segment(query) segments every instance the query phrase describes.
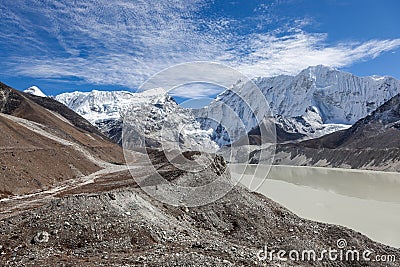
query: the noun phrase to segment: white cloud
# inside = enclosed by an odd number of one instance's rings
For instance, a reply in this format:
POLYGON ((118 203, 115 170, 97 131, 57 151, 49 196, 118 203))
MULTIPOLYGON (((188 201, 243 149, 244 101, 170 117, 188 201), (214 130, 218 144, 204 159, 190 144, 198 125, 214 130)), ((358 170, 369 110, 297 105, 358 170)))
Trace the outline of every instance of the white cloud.
POLYGON ((310 34, 302 32, 281 37, 277 37, 273 35, 264 35, 253 36, 250 41, 253 52, 237 60, 236 67, 245 74, 251 76, 271 76, 281 74, 287 74, 291 75, 296 74, 304 68, 321 64, 333 67, 341 67, 348 66, 356 62, 373 58, 378 56, 383 53, 400 47, 400 39, 384 40, 373 40, 363 43, 343 43, 333 46, 328 46, 325 44, 326 34, 310 34))
POLYGON ((207 98, 205 97, 216 95, 222 92, 227 88, 212 84, 208 83, 191 83, 189 84, 182 85, 180 86, 175 88, 168 92, 170 95, 175 96, 186 98, 198 99, 201 98, 207 98))
MULTIPOLYGON (((169 0, 157 1, 138 0, 134 1, 122 0, 83 0, 79 1, 23 0, 18 1, 4 0, 0 4, 1 17, 0 42, 15 47, 14 52, 7 56, 3 66, 12 75, 23 75, 28 77, 58 79, 66 77, 75 77, 87 83, 102 85, 120 85, 135 89, 151 76, 162 70, 175 64, 193 61, 210 61, 224 63, 241 71, 250 77, 283 74, 294 74, 311 65, 323 64, 335 67, 344 67, 359 61, 377 57, 382 53, 400 48, 400 39, 386 40, 372 40, 361 43, 341 43, 334 45, 328 45, 326 39, 328 35, 303 32, 301 28, 310 23, 311 19, 296 20, 272 31, 261 34, 251 33, 239 36, 234 30, 242 23, 231 18, 203 18, 200 11, 207 8, 208 2, 200 0, 192 1, 169 0)), ((209 88, 197 89, 195 93, 186 92, 187 96, 201 96, 215 93, 209 88)), ((190 76, 194 73, 182 72, 190 76)), ((260 20, 272 18, 259 17, 260 20)))

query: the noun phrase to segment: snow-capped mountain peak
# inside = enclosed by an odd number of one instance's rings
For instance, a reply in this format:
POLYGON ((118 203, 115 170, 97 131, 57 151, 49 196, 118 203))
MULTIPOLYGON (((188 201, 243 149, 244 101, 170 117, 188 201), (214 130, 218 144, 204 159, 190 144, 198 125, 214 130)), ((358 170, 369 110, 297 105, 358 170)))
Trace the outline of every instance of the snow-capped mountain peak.
POLYGON ((37 96, 44 97, 48 97, 36 86, 32 86, 27 89, 23 91, 23 92, 37 96))
POLYGON ((105 91, 93 90, 89 92, 81 92, 77 91, 69 93, 64 93, 56 96, 55 99, 64 104, 82 116, 93 124, 99 121, 113 119, 120 119, 120 113, 126 109, 130 104, 134 93, 126 91, 105 91))
POLYGON ((85 118, 116 142, 122 144, 123 118, 131 123, 131 127, 139 137, 136 141, 140 142, 146 139, 146 145, 158 146, 162 143, 172 143, 177 140, 174 137, 179 136, 180 145, 185 148, 206 148, 213 150, 219 147, 211 140, 212 130, 202 130, 191 111, 183 108, 178 105, 173 98, 168 95, 167 91, 161 88, 156 88, 137 93, 122 91, 102 91, 94 90, 90 92, 78 92, 66 93, 56 96, 55 99, 64 104, 85 118))
MULTIPOLYGON (((260 77, 252 80, 263 93, 278 124, 282 124, 282 128, 298 133, 306 134, 310 137, 317 137, 339 129, 345 128, 369 114, 382 104, 400 92, 400 81, 390 77, 380 77, 376 76, 366 77, 358 77, 350 73, 341 71, 334 68, 319 65, 308 67, 295 76, 281 75, 274 77, 260 77), (313 107, 314 112, 310 111, 309 107, 313 107)), ((200 117, 205 118, 221 113, 220 107, 222 102, 231 109, 236 111, 240 118, 244 122, 247 129, 256 127, 253 117, 254 115, 238 96, 231 92, 243 92, 247 97, 252 110, 266 110, 265 103, 261 102, 250 92, 248 82, 238 82, 232 88, 223 92, 208 106, 207 110, 200 110, 200 117)), ((224 136, 217 136, 215 140, 225 140, 219 144, 230 143, 225 133, 220 133, 224 136)), ((232 131, 238 127, 227 120, 224 125, 232 131)), ((202 119, 202 125, 206 126, 210 124, 206 119, 202 119)))

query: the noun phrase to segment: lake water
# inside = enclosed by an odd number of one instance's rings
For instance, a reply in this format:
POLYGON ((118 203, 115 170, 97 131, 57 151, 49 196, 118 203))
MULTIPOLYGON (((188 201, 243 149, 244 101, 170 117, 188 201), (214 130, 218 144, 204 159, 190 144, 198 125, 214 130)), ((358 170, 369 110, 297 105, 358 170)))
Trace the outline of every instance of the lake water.
POLYGON ((239 165, 230 165, 232 176, 250 189, 261 193, 284 206, 301 217, 316 221, 342 225, 360 232, 374 240, 400 249, 400 173, 326 168, 287 166, 239 165))

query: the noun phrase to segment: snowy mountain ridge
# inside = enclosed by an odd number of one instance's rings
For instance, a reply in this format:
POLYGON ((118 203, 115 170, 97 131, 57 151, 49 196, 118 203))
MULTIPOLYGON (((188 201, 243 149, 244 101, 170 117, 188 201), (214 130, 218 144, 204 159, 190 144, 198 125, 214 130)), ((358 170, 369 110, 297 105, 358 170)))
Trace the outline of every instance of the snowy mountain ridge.
MULTIPOLYGON (((221 146, 232 142, 227 132, 227 128, 234 136, 234 141, 258 126, 252 111, 254 110, 263 117, 271 119, 282 129, 289 133, 298 133, 311 138, 316 138, 332 132, 350 127, 353 123, 369 114, 386 101, 400 92, 400 81, 391 77, 383 76, 358 77, 352 74, 320 65, 305 69, 295 76, 282 75, 268 78, 257 78, 252 80, 260 89, 272 110, 267 110, 265 100, 254 96, 252 83, 239 81, 229 89, 220 94, 208 107, 198 110, 193 110, 194 116, 201 123, 200 127, 205 131, 213 128, 212 139, 221 146), (223 120, 224 127, 209 119, 213 117, 223 120), (251 109, 238 97, 237 92, 247 99, 251 109), (235 118, 238 114, 240 119, 235 118)), ((101 91, 64 93, 54 98, 63 103, 101 129, 110 136, 116 136, 115 140, 121 141, 121 131, 114 128, 121 128, 121 114, 132 107, 147 110, 147 105, 153 107, 158 103, 172 102, 171 107, 184 116, 189 116, 186 110, 178 106, 161 88, 139 94, 125 91, 101 91)), ((145 119, 139 111, 138 118, 145 119)))
POLYGON ((197 112, 198 117, 202 117, 201 122, 204 128, 214 123, 206 120, 208 116, 223 117, 226 131, 219 131, 215 139, 221 144, 227 144, 232 141, 227 135, 228 131, 234 132, 237 127, 236 123, 230 124, 235 119, 225 115, 221 116, 227 109, 233 109, 244 123, 247 131, 257 126, 257 122, 254 118, 254 114, 235 92, 238 92, 247 99, 250 99, 251 109, 258 112, 264 112, 266 116, 272 116, 276 123, 288 131, 305 134, 311 138, 318 137, 340 129, 344 129, 370 113, 382 104, 400 92, 400 81, 390 77, 384 76, 358 77, 352 74, 328 67, 320 65, 307 68, 295 76, 283 75, 265 78, 261 77, 248 82, 240 81, 222 93, 206 108, 197 112), (268 112, 264 101, 252 97, 252 82, 260 88, 272 111, 268 112), (226 105, 225 109, 220 110, 222 104, 226 105))
POLYGON ((132 130, 137 134, 143 138, 137 141, 150 140, 152 146, 161 146, 171 149, 180 149, 196 151, 214 151, 218 149, 218 145, 210 139, 213 133, 212 129, 203 130, 190 109, 180 107, 166 91, 160 88, 156 88, 135 94, 132 102, 127 111, 122 114, 125 122, 129 123, 129 131, 132 130))
POLYGON ((212 133, 211 128, 203 131, 190 110, 182 108, 168 95, 166 91, 160 88, 153 89, 138 93, 123 91, 100 91, 64 93, 55 97, 56 100, 64 104, 98 127, 104 133, 118 143, 122 144, 122 130, 123 132, 122 117, 126 117, 134 131, 139 135, 138 142, 142 141, 146 138, 151 145, 158 146, 162 143, 171 143, 180 141, 182 147, 189 149, 194 147, 201 148, 208 148, 213 150, 218 146, 209 138, 212 133))
POLYGON ((324 123, 353 124, 359 119, 367 115, 388 100, 400 92, 400 81, 388 76, 384 76, 358 77, 352 74, 328 67, 320 65, 305 69, 295 76, 278 76, 270 78, 258 78, 254 81, 263 92, 269 102, 274 114, 278 114, 287 117, 303 116, 308 107, 314 107, 318 108, 324 123))
POLYGON ((93 124, 95 124, 104 120, 115 120, 120 119, 121 115, 120 113, 127 109, 132 102, 135 94, 133 92, 123 91, 105 91, 93 90, 89 92, 81 92, 77 91, 69 93, 65 93, 55 96, 56 100, 64 104, 82 116, 93 124))

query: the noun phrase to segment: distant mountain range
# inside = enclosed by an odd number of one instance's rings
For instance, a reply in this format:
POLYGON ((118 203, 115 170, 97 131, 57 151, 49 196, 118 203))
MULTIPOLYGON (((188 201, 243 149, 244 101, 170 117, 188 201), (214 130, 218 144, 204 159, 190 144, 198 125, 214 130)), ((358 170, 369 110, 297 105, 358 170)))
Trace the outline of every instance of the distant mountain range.
POLYGON ((270 78, 257 78, 250 82, 240 81, 231 88, 221 94, 206 108, 199 112, 198 116, 206 119, 201 120, 203 127, 217 127, 214 122, 207 121, 207 116, 223 117, 226 130, 217 132, 215 139, 221 145, 237 141, 229 138, 227 132, 235 132, 235 129, 239 129, 238 120, 233 117, 229 109, 234 110, 249 131, 258 126, 253 114, 237 93, 246 99, 252 110, 264 113, 265 116, 271 116, 279 128, 285 132, 300 134, 309 138, 315 138, 338 130, 347 128, 358 120, 366 116, 385 102, 400 92, 400 81, 390 77, 373 76, 369 77, 358 77, 346 72, 320 65, 305 69, 295 76, 282 75, 270 78), (271 109, 271 113, 267 110, 265 101, 260 100, 256 95, 252 93, 253 83, 262 91, 271 109), (225 106, 222 110, 221 107, 223 103, 225 106))
MULTIPOLYGON (((193 110, 194 115, 201 124, 200 127, 207 132, 212 129, 211 139, 221 146, 230 144, 241 138, 245 133, 238 133, 239 123, 244 123, 245 131, 251 135, 254 140, 259 126, 249 106, 245 104, 235 92, 240 92, 250 100, 251 109, 260 112, 274 122, 277 128, 277 138, 278 142, 317 138, 327 134, 348 128, 358 120, 366 116, 392 97, 400 93, 400 81, 393 78, 385 76, 358 77, 351 74, 328 67, 319 65, 305 69, 295 76, 282 75, 269 78, 257 78, 252 81, 259 87, 271 108, 270 112, 265 106, 265 102, 254 98, 248 82, 239 81, 229 89, 220 94, 206 109, 193 110), (223 118, 223 127, 219 124, 208 119, 211 115, 223 118), (233 109, 242 121, 231 117, 227 109, 233 109), (236 140, 231 140, 227 133, 229 131, 234 132, 237 136, 236 140), (221 104, 225 104, 225 110, 220 108, 221 104)), ((91 92, 80 92, 66 93, 56 96, 55 99, 64 104, 85 118, 116 142, 121 143, 121 115, 132 105, 154 105, 159 99, 145 101, 135 93, 123 91, 115 91, 109 92, 95 90, 91 92)), ((185 109, 179 108, 171 98, 168 102, 174 103, 175 114, 181 114, 187 116, 185 109)), ((34 94, 41 94, 40 89, 33 87, 29 89, 34 94)))
MULTIPOLYGON (((275 164, 280 164, 385 169, 400 169, 397 165, 388 162, 398 157, 399 140, 398 129, 400 124, 399 105, 400 81, 390 77, 360 77, 325 66, 308 67, 295 76, 282 75, 270 78, 258 78, 253 81, 263 93, 272 110, 264 106, 265 102, 254 98, 248 82, 239 81, 229 89, 222 93, 205 109, 191 111, 181 107, 161 89, 142 93, 115 91, 111 92, 101 91, 64 93, 54 98, 81 115, 117 143, 122 144, 122 116, 129 111, 135 125, 134 129, 139 143, 144 141, 146 146, 160 147, 159 141, 177 143, 182 147, 189 150, 194 147, 207 148, 232 144, 239 145, 245 144, 244 139, 249 138, 250 144, 261 145, 260 128, 248 105, 244 104, 237 92, 246 96, 252 109, 262 113, 268 121, 272 121, 275 126, 278 145, 275 164), (238 121, 231 117, 227 109, 234 110, 245 124, 245 132, 239 132, 238 121), (224 127, 206 118, 211 116, 223 118, 224 127), (227 130, 235 133, 238 138, 230 141, 227 130), (161 130, 165 124, 168 133, 163 135, 161 130), (181 133, 175 129, 184 129, 181 133)), ((257 147, 250 157, 252 163, 263 162, 257 156, 257 147)), ((31 87, 26 91, 31 94, 43 95, 39 88, 31 87)))

